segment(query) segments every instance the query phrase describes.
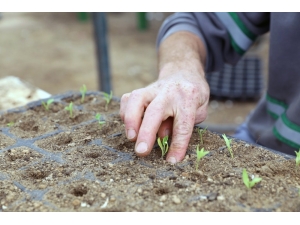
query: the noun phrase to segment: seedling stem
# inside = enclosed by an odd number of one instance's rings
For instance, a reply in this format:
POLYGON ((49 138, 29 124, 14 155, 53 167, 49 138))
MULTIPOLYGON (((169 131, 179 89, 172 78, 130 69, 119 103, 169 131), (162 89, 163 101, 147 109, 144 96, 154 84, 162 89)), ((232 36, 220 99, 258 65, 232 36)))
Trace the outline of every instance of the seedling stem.
POLYGON ((81 103, 85 102, 84 101, 85 97, 87 90, 87 89, 85 84, 82 84, 84 85, 80 88, 81 96, 82 94, 81 103))
POLYGON ((109 110, 108 109, 108 104, 109 104, 111 100, 113 95, 112 91, 110 91, 110 94, 104 92, 103 94, 104 96, 105 102, 106 100, 105 111, 109 110))
POLYGON ((200 139, 200 144, 203 145, 203 134, 206 132, 207 128, 207 127, 203 129, 199 128, 198 127, 198 132, 200 139))
POLYGON ((67 105, 65 108, 65 110, 66 110, 70 112, 70 118, 73 118, 73 102, 70 102, 68 107, 67 105))
POLYGON ((227 148, 232 158, 233 158, 233 152, 231 146, 232 139, 228 139, 226 135, 224 133, 222 136, 225 141, 227 148))

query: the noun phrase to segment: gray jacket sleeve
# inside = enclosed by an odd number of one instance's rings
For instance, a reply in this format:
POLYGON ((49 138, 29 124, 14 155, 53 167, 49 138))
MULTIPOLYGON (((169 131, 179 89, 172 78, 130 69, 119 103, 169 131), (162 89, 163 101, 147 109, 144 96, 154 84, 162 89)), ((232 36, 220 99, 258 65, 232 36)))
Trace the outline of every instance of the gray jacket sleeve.
POLYGON ((196 35, 201 39, 205 46, 207 54, 207 58, 205 67, 205 71, 208 72, 216 71, 222 68, 225 62, 226 63, 234 65, 251 46, 257 37, 269 31, 269 27, 270 13, 232 13, 219 12, 215 13, 175 13, 168 17, 163 23, 158 34, 156 46, 159 48, 160 44, 169 36, 174 33, 180 31, 187 31, 196 35))

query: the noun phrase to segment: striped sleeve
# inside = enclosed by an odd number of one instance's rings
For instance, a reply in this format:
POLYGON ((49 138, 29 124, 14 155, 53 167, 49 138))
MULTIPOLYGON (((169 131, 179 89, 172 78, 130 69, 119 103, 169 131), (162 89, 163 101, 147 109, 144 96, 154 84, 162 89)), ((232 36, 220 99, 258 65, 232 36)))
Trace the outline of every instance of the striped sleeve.
POLYGON ((159 47, 160 43, 173 33, 180 31, 188 31, 194 33, 201 39, 205 46, 207 51, 207 60, 205 70, 208 72, 217 71, 223 67, 224 63, 228 63, 234 65, 251 46, 258 36, 266 33, 269 29, 269 13, 251 13, 218 12, 214 13, 176 13, 167 18, 163 24, 159 32, 157 42, 157 47, 159 47))

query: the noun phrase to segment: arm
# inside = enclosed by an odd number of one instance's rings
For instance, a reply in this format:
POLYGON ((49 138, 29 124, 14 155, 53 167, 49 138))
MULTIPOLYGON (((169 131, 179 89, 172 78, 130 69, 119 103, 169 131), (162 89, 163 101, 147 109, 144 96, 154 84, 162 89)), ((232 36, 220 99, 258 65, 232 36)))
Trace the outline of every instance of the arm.
POLYGON ((132 140, 136 141, 135 151, 140 156, 145 156, 149 154, 156 140, 156 133, 161 137, 172 134, 172 142, 167 157, 167 161, 174 163, 182 160, 184 156, 193 130, 194 124, 202 122, 206 117, 206 113, 209 97, 209 88, 205 79, 204 72, 205 52, 205 48, 199 37, 189 32, 179 32, 171 35, 162 42, 159 49, 159 77, 157 81, 147 87, 133 91, 132 93, 123 95, 121 102, 121 108, 120 113, 125 125, 127 137, 132 140))
POLYGON ((185 154, 194 124, 202 122, 206 117, 209 98, 209 88, 204 76, 204 71, 210 72, 222 68, 224 63, 236 63, 251 45, 257 36, 268 31, 269 13, 176 13, 165 20, 159 32, 157 46, 159 46, 159 77, 157 81, 148 86, 123 95, 121 101, 120 115, 124 122, 128 139, 136 142, 135 151, 140 156, 145 156, 149 154, 156 140, 156 133, 161 137, 172 134, 172 142, 167 157, 167 161, 174 163, 182 160, 185 154))

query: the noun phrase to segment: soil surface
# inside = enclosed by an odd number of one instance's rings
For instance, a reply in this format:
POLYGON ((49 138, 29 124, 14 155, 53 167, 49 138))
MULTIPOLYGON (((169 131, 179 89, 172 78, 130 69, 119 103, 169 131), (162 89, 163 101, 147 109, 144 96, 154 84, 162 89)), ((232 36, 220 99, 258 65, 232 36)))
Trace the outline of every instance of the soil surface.
POLYGON ((115 98, 109 103, 107 112, 102 93, 90 92, 82 105, 79 91, 52 97, 56 100, 47 112, 38 101, 31 103, 27 106, 8 111, 0 115, 0 211, 164 211, 296 211, 300 211, 300 168, 296 168, 294 157, 280 154, 264 148, 233 139, 232 143, 233 157, 231 157, 223 139, 220 134, 207 130, 203 135, 203 143, 201 143, 197 127, 194 129, 185 159, 181 162, 174 165, 168 164, 162 156, 160 148, 156 144, 149 156, 142 158, 136 156, 134 152, 135 143, 127 140, 125 136, 124 125, 119 116, 119 101, 115 98), (254 177, 259 177, 263 180, 250 189, 246 188, 242 179, 243 167, 247 170, 250 180, 254 177), (197 145, 210 153, 197 163, 196 156, 197 145), (72 101, 74 105, 74 118, 72 118, 64 108, 72 101), (96 113, 100 113, 103 124, 99 124, 95 117, 96 113), (7 126, 10 121, 13 125, 7 126))

